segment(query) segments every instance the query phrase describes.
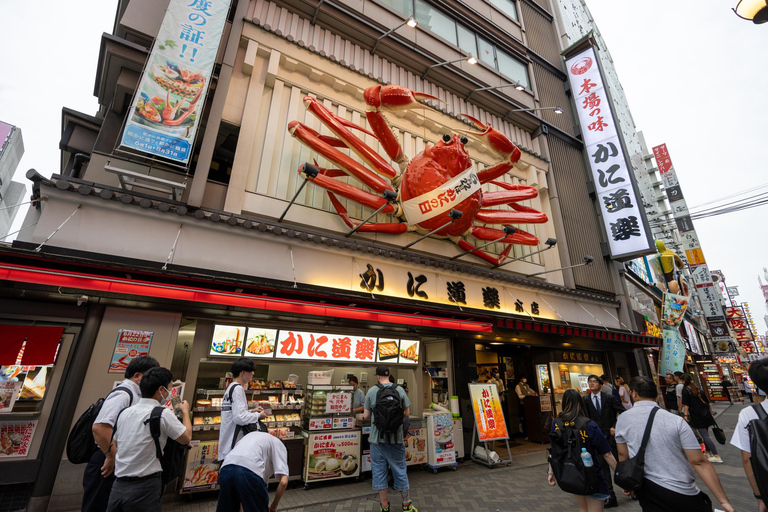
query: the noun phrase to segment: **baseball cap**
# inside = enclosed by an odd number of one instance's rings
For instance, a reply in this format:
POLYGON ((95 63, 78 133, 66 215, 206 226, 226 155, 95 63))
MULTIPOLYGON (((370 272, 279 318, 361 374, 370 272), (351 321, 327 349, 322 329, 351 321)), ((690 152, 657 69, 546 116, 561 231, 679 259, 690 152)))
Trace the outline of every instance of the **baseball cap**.
POLYGON ((375 372, 377 376, 387 376, 390 374, 389 369, 389 367, 385 365, 381 365, 376 368, 376 372, 375 372))

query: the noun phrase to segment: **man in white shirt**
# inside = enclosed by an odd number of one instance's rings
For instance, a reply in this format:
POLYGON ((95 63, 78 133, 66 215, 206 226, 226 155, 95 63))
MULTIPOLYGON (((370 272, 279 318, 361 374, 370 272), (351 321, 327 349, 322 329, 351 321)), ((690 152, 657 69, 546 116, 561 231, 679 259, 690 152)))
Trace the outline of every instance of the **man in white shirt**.
POLYGON ((254 413, 248 410, 245 390, 254 376, 255 366, 253 360, 242 357, 234 361, 231 366, 233 381, 225 392, 222 401, 221 423, 218 450, 218 460, 222 462, 236 443, 246 433, 241 430, 237 426, 256 424, 260 418, 266 417, 262 407, 257 407, 254 413))
MULTIPOLYGON (((636 492, 642 510, 667 511, 712 512, 712 503, 708 495, 697 487, 695 477, 699 476, 718 500, 724 512, 735 512, 712 465, 703 454, 694 433, 682 417, 658 409, 654 417, 644 459, 644 481, 641 489, 636 492)), ((635 456, 639 450, 651 412, 658 407, 656 400, 658 392, 655 382, 646 376, 637 376, 630 381, 630 392, 635 406, 619 416, 615 429, 615 438, 620 462, 635 456)))
POLYGON ((684 386, 683 381, 683 373, 679 371, 674 372, 674 376, 676 384, 675 389, 678 402, 678 411, 683 411, 682 400, 684 386))
POLYGON ((128 365, 124 374, 125 380, 109 393, 103 402, 102 407, 92 427, 93 436, 96 443, 93 454, 85 469, 83 477, 83 487, 84 491, 81 512, 106 512, 111 489, 115 479, 114 473, 115 453, 114 449, 110 449, 110 441, 112 437, 113 428, 120 412, 139 401, 141 397, 141 393, 139 385, 145 372, 160 365, 153 357, 141 356, 133 359, 128 365))
MULTIPOLYGON (((739 415, 738 421, 731 440, 731 444, 741 450, 743 467, 754 494, 758 502, 758 508, 759 512, 768 512, 768 507, 766 503, 768 496, 763 496, 759 491, 750 461, 751 453, 750 437, 748 428, 751 421, 760 421, 756 410, 751 406, 742 409, 739 415)), ((758 390, 763 390, 768 389, 768 358, 763 358, 752 363, 749 368, 749 375, 758 390)), ((768 414, 768 401, 764 401, 757 406, 763 408, 768 414)))
MULTIPOLYGON (((152 410, 168 400, 173 379, 171 372, 167 368, 158 367, 145 372, 140 385, 142 397, 137 404, 124 410, 119 416, 116 424, 112 446, 116 453, 115 462, 115 481, 109 498, 108 512, 153 512, 161 510, 162 484, 162 468, 150 430, 149 419, 152 410)), ((183 444, 190 443, 192 427, 189 416, 189 405, 185 400, 178 405, 183 417, 181 422, 170 409, 164 409, 160 418, 160 446, 163 450, 169 438, 183 444)))
POLYGON ((261 432, 251 432, 241 439, 229 453, 221 467, 218 480, 220 488, 217 512, 231 512, 241 510, 245 512, 275 512, 288 483, 288 467, 286 446, 279 439, 267 433, 261 432), (267 482, 273 474, 279 483, 271 506, 269 500, 267 482))

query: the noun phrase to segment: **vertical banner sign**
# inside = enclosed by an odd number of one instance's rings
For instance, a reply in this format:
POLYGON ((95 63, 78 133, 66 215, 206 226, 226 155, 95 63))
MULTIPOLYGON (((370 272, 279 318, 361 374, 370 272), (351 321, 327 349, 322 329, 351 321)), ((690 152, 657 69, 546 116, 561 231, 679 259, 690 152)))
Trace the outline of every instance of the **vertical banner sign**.
POLYGON ((223 30, 231 0, 171 0, 151 52, 130 109, 121 141, 121 147, 169 159, 184 164, 188 164, 223 30))
POLYGON ((664 375, 669 371, 682 371, 686 354, 685 342, 680 335, 678 329, 683 320, 684 315, 689 303, 689 298, 685 296, 666 293, 664 295, 662 315, 663 335, 662 353, 660 364, 660 374, 664 375))
POLYGON ((589 161, 596 193, 609 243, 612 259, 627 260, 640 255, 652 252, 647 225, 634 184, 634 177, 626 160, 623 147, 594 49, 590 47, 565 61, 589 161))
POLYGON ((478 436, 479 442, 508 439, 508 435, 499 397, 496 384, 469 384, 469 388, 478 436))
POLYGON ((153 335, 152 331, 119 330, 116 345, 113 354, 108 373, 124 373, 129 363, 136 357, 148 355, 153 335))

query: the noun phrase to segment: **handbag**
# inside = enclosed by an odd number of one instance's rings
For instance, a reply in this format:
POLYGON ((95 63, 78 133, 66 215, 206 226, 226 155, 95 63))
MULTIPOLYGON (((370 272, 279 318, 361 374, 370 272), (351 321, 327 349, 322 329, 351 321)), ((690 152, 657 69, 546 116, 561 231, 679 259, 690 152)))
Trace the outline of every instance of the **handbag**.
POLYGON ((649 439, 654 418, 659 409, 658 407, 654 407, 651 412, 649 418, 641 443, 640 447, 635 456, 624 461, 618 462, 614 474, 614 482, 626 491, 638 491, 642 486, 644 478, 644 460, 645 450, 649 439))
POLYGON ((713 418, 713 425, 712 430, 715 438, 719 444, 724 445, 726 444, 726 437, 724 431, 719 427, 713 418))

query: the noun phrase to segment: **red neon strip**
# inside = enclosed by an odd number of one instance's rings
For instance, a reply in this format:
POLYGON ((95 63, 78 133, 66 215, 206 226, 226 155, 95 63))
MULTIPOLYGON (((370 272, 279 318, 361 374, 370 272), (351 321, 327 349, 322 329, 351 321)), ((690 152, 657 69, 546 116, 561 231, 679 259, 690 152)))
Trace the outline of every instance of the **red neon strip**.
POLYGON ((404 324, 425 327, 483 332, 492 332, 493 324, 485 323, 400 314, 381 311, 339 307, 313 303, 242 295, 235 295, 194 288, 163 285, 140 281, 126 281, 80 273, 44 271, 32 267, 0 265, 0 280, 74 288, 112 293, 178 300, 190 302, 207 303, 307 315, 326 316, 383 323, 404 324))

